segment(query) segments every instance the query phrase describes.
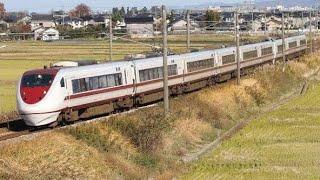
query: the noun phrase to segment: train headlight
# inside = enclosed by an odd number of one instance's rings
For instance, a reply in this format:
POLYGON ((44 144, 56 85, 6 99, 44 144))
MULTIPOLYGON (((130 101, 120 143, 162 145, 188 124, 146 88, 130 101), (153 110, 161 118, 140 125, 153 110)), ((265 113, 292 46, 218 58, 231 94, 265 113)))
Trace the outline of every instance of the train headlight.
POLYGON ((44 91, 43 94, 46 95, 47 93, 47 91, 44 91))

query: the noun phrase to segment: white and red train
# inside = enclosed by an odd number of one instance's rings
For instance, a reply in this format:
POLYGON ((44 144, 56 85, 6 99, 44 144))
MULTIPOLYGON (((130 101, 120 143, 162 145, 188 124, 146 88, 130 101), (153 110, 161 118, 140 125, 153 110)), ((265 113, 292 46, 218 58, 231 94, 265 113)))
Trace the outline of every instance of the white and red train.
MULTIPOLYGON (((162 57, 149 58, 126 61, 120 61, 82 66, 78 66, 72 63, 67 67, 58 66, 25 72, 19 82, 17 90, 17 106, 19 113, 27 125, 32 126, 38 126, 47 125, 58 122, 62 120, 71 121, 109 113, 122 108, 129 108, 133 106, 146 104, 154 102, 163 98, 162 90, 163 86, 162 78, 163 74, 163 61, 162 57)), ((168 62, 170 94, 179 94, 192 91, 212 84, 230 79, 235 75, 236 69, 236 47, 229 47, 227 48, 168 56, 168 62)), ((278 40, 246 45, 240 47, 240 53, 241 67, 243 71, 249 68, 267 63, 271 63, 282 57, 282 39, 278 40)), ((307 48, 307 40, 305 35, 285 38, 285 55, 296 55, 304 52, 307 48)))

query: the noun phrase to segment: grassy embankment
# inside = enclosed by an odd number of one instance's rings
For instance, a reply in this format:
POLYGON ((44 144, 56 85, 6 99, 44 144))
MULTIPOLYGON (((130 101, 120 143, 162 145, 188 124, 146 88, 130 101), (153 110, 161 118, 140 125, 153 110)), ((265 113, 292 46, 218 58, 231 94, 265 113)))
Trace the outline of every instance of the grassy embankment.
MULTIPOLYGON (((257 72, 243 81, 241 86, 235 86, 233 82, 212 87, 197 92, 172 99, 170 103, 172 111, 170 118, 163 120, 161 106, 141 110, 125 115, 113 117, 104 122, 99 122, 82 125, 52 132, 32 140, 2 146, 0 150, 0 178, 58 178, 64 177, 76 178, 101 178, 108 177, 143 178, 147 177, 166 178, 171 178, 189 170, 189 166, 180 161, 182 157, 191 152, 199 150, 202 146, 215 139, 221 133, 225 132, 242 119, 258 112, 265 104, 275 101, 282 95, 299 86, 304 79, 303 74, 319 66, 319 58, 309 56, 298 62, 291 62, 283 73, 280 66, 275 67, 267 66, 257 72)), ((250 166, 253 162, 263 162, 254 160, 259 154, 254 154, 253 161, 248 161, 250 166)), ((261 135, 261 141, 268 140, 268 136, 261 135)), ((228 171, 233 166, 220 166, 228 171)), ((236 136, 237 142, 241 140, 242 135, 236 136)), ((299 131, 294 136, 298 142, 299 131)), ((275 138, 285 137, 280 133, 275 138)), ((281 132, 290 134, 290 126, 289 130, 281 132)), ((281 128, 286 129, 285 122, 281 128)), ((232 142, 230 145, 240 145, 232 142)), ((257 130, 264 126, 257 126, 257 130)), ((196 166, 194 171, 199 171, 196 166)), ((253 152, 247 149, 248 153, 253 152)), ((250 124, 251 129, 255 129, 250 124)), ((247 137, 256 137, 251 135, 247 137)), ((288 163, 292 161, 284 161, 288 163)))
MULTIPOLYGON (((22 41, 10 42, 0 42, 0 45, 6 44, 7 47, 0 49, 0 114, 4 114, 10 112, 15 111, 15 88, 18 80, 22 73, 28 70, 36 68, 41 68, 45 65, 58 61, 65 60, 97 60, 101 61, 106 60, 109 56, 108 41, 104 40, 77 40, 73 41, 51 42, 22 41)), ((223 44, 232 44, 234 39, 230 36, 202 35, 193 35, 191 39, 193 49, 211 48, 215 48, 219 47, 223 44)), ((151 51, 150 47, 138 44, 116 40, 113 45, 113 60, 122 59, 125 55, 132 54, 142 53, 151 51)), ((185 36, 169 36, 169 46, 172 51, 176 53, 181 53, 185 51, 185 36)), ((264 37, 243 37, 243 41, 256 41, 264 37)), ((142 40, 147 43, 152 44, 151 40, 142 40)))

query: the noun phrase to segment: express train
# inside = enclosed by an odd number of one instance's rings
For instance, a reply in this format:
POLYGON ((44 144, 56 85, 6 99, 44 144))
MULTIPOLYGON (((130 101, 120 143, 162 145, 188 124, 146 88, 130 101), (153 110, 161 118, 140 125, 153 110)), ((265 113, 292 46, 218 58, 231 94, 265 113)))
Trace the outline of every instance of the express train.
MULTIPOLYGON (((20 115, 28 126, 39 126, 53 124, 62 121, 73 121, 98 115, 107 114, 123 108, 129 108, 154 102, 163 99, 163 57, 151 57, 149 58, 126 60, 96 64, 82 66, 75 62, 71 62, 67 65, 58 64, 52 67, 28 71, 24 73, 19 81, 17 91, 17 108, 20 115)), ((225 81, 235 76, 237 67, 236 60, 236 47, 228 47, 226 48, 168 56, 168 65, 169 85, 170 95, 176 95, 196 90, 215 83, 225 81)), ((273 63, 283 56, 282 39, 246 45, 240 47, 240 58, 242 71, 257 66, 268 63, 273 63)), ((287 56, 302 54, 307 48, 307 38, 303 35, 291 37, 285 39, 285 49, 284 54, 287 56)))

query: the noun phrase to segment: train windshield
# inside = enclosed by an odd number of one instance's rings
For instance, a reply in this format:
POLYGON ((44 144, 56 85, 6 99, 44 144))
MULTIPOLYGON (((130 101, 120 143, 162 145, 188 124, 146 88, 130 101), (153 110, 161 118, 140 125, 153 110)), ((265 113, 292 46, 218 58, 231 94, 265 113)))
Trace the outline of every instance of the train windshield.
POLYGON ((54 78, 52 74, 33 74, 31 75, 27 75, 23 76, 22 81, 22 87, 29 87, 46 86, 50 86, 52 83, 54 78))

